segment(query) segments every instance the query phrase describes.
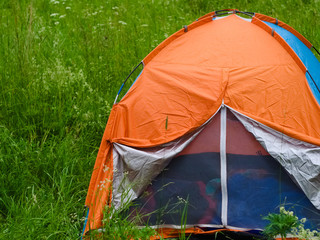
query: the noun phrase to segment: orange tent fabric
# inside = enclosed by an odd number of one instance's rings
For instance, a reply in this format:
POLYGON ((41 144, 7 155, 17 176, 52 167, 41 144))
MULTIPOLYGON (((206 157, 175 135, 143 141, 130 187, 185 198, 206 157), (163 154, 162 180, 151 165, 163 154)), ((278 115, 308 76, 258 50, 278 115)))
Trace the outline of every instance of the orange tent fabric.
POLYGON ((305 70, 300 69, 302 63, 298 64, 289 52, 272 36, 255 24, 245 21, 233 14, 224 19, 209 22, 185 33, 160 51, 145 67, 141 75, 123 99, 112 110, 113 118, 117 125, 108 136, 110 141, 142 147, 152 146, 173 140, 201 125, 218 109, 223 99, 226 104, 239 111, 246 114, 264 124, 301 140, 319 145, 320 130, 320 110, 317 102, 311 93, 305 77, 305 70), (143 108, 149 109, 139 115, 135 115, 143 108), (168 116, 168 129, 164 128, 168 116), (281 107, 285 107, 286 112, 280 112, 281 107), (305 119, 305 113, 313 112, 305 119), (286 102, 281 101, 286 96, 286 102), (279 81, 283 87, 279 88, 279 81), (306 93, 300 96, 300 92, 306 93))
MULTIPOLYGON (((88 191, 86 204, 90 209, 86 230, 100 228, 103 209, 110 201, 112 194, 110 190, 113 177, 112 154, 112 143, 118 143, 139 148, 151 147, 167 143, 195 130, 216 113, 222 104, 224 104, 258 122, 298 140, 320 146, 320 107, 312 93, 306 79, 306 68, 295 53, 277 33, 273 33, 272 29, 260 20, 269 19, 262 15, 258 15, 248 22, 234 13, 224 18, 217 20, 212 20, 212 16, 205 17, 183 29, 174 34, 162 43, 143 60, 145 65, 141 74, 122 100, 113 106, 102 141, 88 191)), ((299 35, 309 47, 309 42, 299 35)))

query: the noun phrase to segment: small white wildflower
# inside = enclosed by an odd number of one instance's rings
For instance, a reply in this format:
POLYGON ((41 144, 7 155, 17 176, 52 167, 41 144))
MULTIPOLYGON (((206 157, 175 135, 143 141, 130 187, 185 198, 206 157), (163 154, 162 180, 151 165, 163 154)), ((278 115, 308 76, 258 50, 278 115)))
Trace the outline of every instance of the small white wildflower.
POLYGON ((98 12, 93 12, 92 14, 93 16, 97 15, 98 12))
POLYGON ((127 23, 123 21, 119 21, 117 22, 123 25, 127 25, 127 23))
POLYGON ((36 204, 37 202, 37 198, 35 194, 32 194, 33 200, 34 203, 32 204, 36 204))
POLYGON ((64 9, 69 10, 72 8, 68 6, 64 9))
POLYGON ((116 6, 112 7, 112 10, 115 10, 120 9, 116 6))
POLYGON ((54 17, 59 15, 59 13, 54 13, 50 14, 50 17, 54 17))
POLYGON ((297 235, 298 233, 298 229, 295 227, 291 229, 291 231, 293 235, 297 235))
POLYGON ((53 24, 57 25, 59 24, 59 23, 58 21, 53 24))
POLYGON ((39 31, 38 33, 40 34, 44 32, 46 29, 45 27, 42 27, 39 31))
POLYGON ((57 1, 54 1, 53 4, 59 4, 61 2, 57 1))
POLYGON ((62 19, 60 18, 65 18, 66 16, 67 15, 62 15, 58 18, 62 19))
POLYGON ((104 165, 103 172, 105 172, 109 170, 109 167, 105 166, 104 165))

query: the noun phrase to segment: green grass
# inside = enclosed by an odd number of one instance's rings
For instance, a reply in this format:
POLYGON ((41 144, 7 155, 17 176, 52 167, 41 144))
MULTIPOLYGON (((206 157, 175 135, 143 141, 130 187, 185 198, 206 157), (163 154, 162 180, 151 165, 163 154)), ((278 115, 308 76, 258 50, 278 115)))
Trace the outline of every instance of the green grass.
MULTIPOLYGON (((14 0, 0 2, 0 178, 0 239, 78 239, 83 220, 84 202, 92 170, 104 128, 116 94, 122 82, 130 71, 155 47, 168 36, 208 12, 226 8, 236 8, 240 10, 258 12, 275 17, 291 25, 303 34, 316 46, 320 49, 320 2, 315 0, 261 1, 246 0, 242 1, 174 0, 148 0, 132 1, 126 0, 92 1, 70 0, 14 0)), ((130 78, 128 86, 134 80, 130 78)))

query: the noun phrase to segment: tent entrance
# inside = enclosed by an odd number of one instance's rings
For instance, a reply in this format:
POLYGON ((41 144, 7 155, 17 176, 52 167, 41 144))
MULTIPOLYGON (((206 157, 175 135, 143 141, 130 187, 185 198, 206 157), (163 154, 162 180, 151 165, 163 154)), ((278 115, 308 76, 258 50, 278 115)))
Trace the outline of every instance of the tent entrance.
POLYGON ((305 195, 276 160, 264 149, 251 133, 246 130, 242 124, 232 112, 223 106, 219 111, 198 135, 180 153, 176 155, 164 169, 138 198, 134 200, 135 207, 141 214, 151 214, 144 219, 149 225, 167 227, 180 228, 183 214, 187 213, 186 227, 193 226, 215 228, 254 229, 263 229, 266 223, 262 218, 269 213, 278 211, 278 208, 282 205, 291 210, 299 217, 307 217, 309 221, 308 225, 313 228, 320 225, 319 217, 315 208, 305 195))

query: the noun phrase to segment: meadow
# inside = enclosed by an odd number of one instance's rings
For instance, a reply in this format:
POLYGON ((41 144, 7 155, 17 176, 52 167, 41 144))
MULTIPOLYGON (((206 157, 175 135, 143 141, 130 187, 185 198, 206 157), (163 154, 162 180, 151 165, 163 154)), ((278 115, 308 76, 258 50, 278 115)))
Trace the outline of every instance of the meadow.
MULTIPOLYGON (((206 0, 103 0, 84 1, 80 0, 17 0, 7 1, 1 0, 0 5, 0 173, 0 239, 79 239, 83 221, 85 198, 93 167, 104 129, 115 97, 123 81, 133 68, 155 47, 170 35, 201 16, 211 11, 228 8, 236 8, 242 11, 259 12, 279 19, 295 28, 320 49, 320 0, 288 0, 284 1, 272 0, 259 1, 247 0, 238 1, 206 0)), ((127 85, 134 80, 134 75, 127 85)))

